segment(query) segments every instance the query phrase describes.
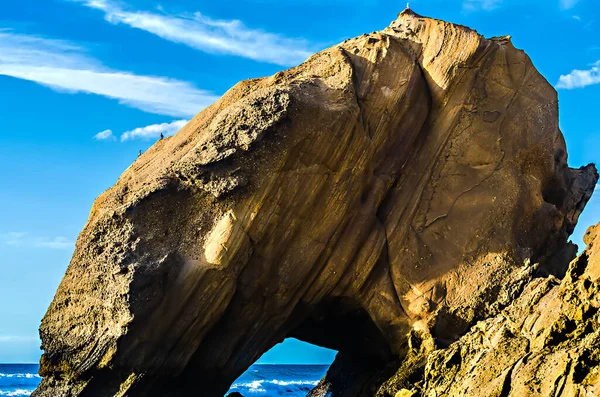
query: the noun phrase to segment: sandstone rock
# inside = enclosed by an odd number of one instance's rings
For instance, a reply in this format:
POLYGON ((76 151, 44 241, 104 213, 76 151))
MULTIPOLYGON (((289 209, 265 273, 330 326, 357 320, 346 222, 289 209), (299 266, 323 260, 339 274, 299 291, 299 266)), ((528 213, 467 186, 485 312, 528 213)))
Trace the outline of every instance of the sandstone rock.
POLYGON ((403 389, 396 393, 395 397, 415 397, 417 396, 417 392, 413 390, 403 389))
MULTIPOLYGON (((386 386, 411 389, 431 350, 450 345, 467 332, 471 325, 504 309, 523 290, 532 295, 537 287, 551 291, 553 280, 533 281, 536 275, 564 271, 563 259, 571 254, 566 242, 598 179, 594 166, 570 170, 564 140, 558 126, 558 104, 555 90, 534 68, 529 58, 506 38, 486 39, 472 30, 405 11, 387 29, 352 39, 313 56, 301 65, 270 77, 240 82, 171 138, 159 141, 128 168, 115 185, 96 200, 85 228, 79 236, 73 259, 40 328, 44 354, 41 361, 42 382, 33 397, 117 396, 140 397, 196 396, 223 396, 234 379, 276 343, 290 336, 340 351, 335 364, 312 395, 375 395, 403 361, 405 372, 386 386)), ((511 340, 514 358, 524 351, 523 340, 511 340)))
POLYGON ((498 315, 475 325, 468 334, 445 349, 436 351, 428 356, 419 395, 426 396, 506 396, 600 396, 600 284, 589 274, 600 266, 600 254, 594 246, 600 245, 600 238, 590 233, 588 239, 588 249, 572 263, 566 277, 562 282, 552 277, 535 280, 528 285, 522 295, 498 315))

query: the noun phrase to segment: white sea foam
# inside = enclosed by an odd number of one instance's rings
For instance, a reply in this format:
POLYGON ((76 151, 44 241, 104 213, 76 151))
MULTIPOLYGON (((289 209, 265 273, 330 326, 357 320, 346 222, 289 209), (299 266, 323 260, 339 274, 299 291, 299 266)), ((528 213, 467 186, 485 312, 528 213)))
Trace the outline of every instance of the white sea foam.
POLYGON ((28 379, 39 378, 41 377, 37 374, 31 373, 11 373, 7 374, 3 373, 0 373, 0 378, 26 378, 28 379))
MULTIPOLYGON (((262 385, 263 381, 256 380, 249 383, 244 383, 238 384, 237 386, 241 387, 248 388, 249 391, 254 393, 261 392, 266 392, 266 390, 262 388, 262 385)), ((234 387, 237 385, 232 386, 234 387)))
POLYGON ((302 381, 298 380, 284 381, 274 379, 272 380, 257 380, 247 383, 236 383, 231 386, 231 389, 237 389, 244 388, 253 393, 266 392, 262 384, 270 384, 280 386, 301 385, 305 385, 316 386, 319 381, 302 381))
POLYGON ((247 383, 237 383, 232 385, 230 389, 247 388, 249 392, 257 393, 258 392, 266 392, 266 390, 262 388, 262 385, 263 381, 258 380, 247 383))
POLYGON ((318 383, 318 381, 285 381, 273 380, 269 382, 269 383, 282 386, 295 385, 309 385, 316 386, 318 383))
POLYGON ((30 396, 33 391, 34 390, 18 389, 17 390, 11 391, 4 391, 0 390, 0 396, 12 397, 25 396, 30 396))

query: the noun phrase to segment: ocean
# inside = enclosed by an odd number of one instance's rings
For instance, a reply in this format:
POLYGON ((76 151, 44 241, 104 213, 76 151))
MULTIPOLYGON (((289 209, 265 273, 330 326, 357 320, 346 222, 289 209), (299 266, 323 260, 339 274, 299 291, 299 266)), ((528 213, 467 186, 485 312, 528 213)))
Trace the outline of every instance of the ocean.
POLYGON ((0 396, 30 396, 31 392, 34 390, 41 379, 37 374, 38 370, 38 365, 26 364, 0 364, 0 396))
POLYGON ((233 383, 229 392, 237 391, 245 397, 305 397, 308 392, 312 389, 325 374, 328 368, 328 365, 261 365, 257 364, 252 366, 239 378, 233 383))
MULTIPOLYGON (((304 397, 317 383, 324 375, 327 370, 328 366, 324 365, 265 365, 257 364, 252 366, 239 378, 233 383, 229 392, 237 391, 246 397, 304 397)), ((0 364, 0 396, 5 397, 29 396, 37 386, 41 379, 37 374, 39 365, 25 364, 0 364)))

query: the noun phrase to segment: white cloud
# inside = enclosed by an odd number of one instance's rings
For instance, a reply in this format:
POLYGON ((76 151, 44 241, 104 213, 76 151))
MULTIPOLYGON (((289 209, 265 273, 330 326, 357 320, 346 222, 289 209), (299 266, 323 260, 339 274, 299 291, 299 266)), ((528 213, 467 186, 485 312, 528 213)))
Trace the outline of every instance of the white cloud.
POLYGON ((26 233, 18 232, 8 232, 10 233, 6 233, 0 234, 0 240, 3 244, 7 245, 14 246, 20 245, 22 241, 26 235, 26 233))
POLYGON ((574 19, 578 21, 581 21, 581 17, 577 15, 574 15, 573 18, 574 19))
MULTIPOLYGON (((103 11, 107 21, 114 24, 123 24, 146 31, 172 42, 184 44, 195 49, 211 53, 234 55, 260 61, 287 66, 295 65, 307 59, 313 52, 306 40, 289 38, 276 34, 248 28, 240 20, 223 20, 213 19, 198 12, 187 15, 172 15, 142 11, 126 11, 111 0, 71 0, 83 3, 85 6, 103 11)), ((486 2, 496 2, 500 0, 482 0, 486 2)))
POLYGON ((121 141, 136 139, 149 139, 156 138, 160 137, 161 133, 165 136, 170 136, 175 134, 179 130, 186 124, 187 124, 188 120, 178 120, 170 123, 165 123, 149 125, 144 127, 140 127, 130 131, 125 132, 121 136, 121 141))
POLYGON ((464 0, 463 5, 464 9, 471 11, 474 11, 482 9, 488 11, 493 10, 497 8, 502 4, 503 0, 464 0))
POLYGON ((560 0, 560 5, 561 9, 566 10, 573 8, 580 0, 560 0))
POLYGON ((14 247, 37 248, 62 249, 69 249, 74 247, 75 242, 65 237, 61 236, 49 238, 50 237, 39 237, 31 236, 27 233, 21 232, 10 232, 6 233, 0 234, 0 244, 6 245, 14 247))
POLYGON ((107 129, 105 130, 100 132, 95 135, 94 134, 94 139, 99 140, 114 140, 115 138, 113 134, 113 131, 109 129, 107 129))
POLYGON ((582 88, 591 85, 600 84, 600 61, 597 61, 589 70, 572 70, 569 74, 560 76, 556 88, 561 89, 569 89, 582 88))
POLYGON ((39 337, 35 336, 14 336, 10 335, 8 336, 0 335, 0 342, 4 343, 9 342, 35 342, 39 341, 39 337))
POLYGON ((7 29, 0 29, 0 74, 31 81, 47 86, 58 91, 72 93, 87 93, 100 95, 117 100, 123 104, 149 112, 179 117, 193 115, 218 98, 210 93, 196 88, 190 83, 169 78, 138 75, 126 72, 112 70, 103 66, 96 60, 85 55, 83 49, 64 41, 19 34, 7 29))
POLYGON ((34 246, 40 248, 62 249, 66 249, 74 247, 74 242, 69 239, 65 237, 60 236, 49 239, 47 238, 38 238, 34 240, 34 246))

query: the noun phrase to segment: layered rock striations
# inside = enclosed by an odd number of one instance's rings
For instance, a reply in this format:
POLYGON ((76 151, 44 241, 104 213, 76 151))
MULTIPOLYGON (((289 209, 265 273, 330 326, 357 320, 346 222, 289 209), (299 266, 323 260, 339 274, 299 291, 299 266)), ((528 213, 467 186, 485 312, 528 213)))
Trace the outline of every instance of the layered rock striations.
POLYGON ((422 374, 427 352, 456 343, 477 321, 496 316, 543 274, 563 274, 575 250, 566 242, 598 179, 594 166, 569 169, 564 140, 558 126, 558 103, 555 89, 536 71, 529 58, 506 38, 487 39, 468 28, 420 16, 407 9, 385 30, 349 40, 310 57, 304 64, 267 78, 242 81, 172 137, 158 142, 125 171, 116 184, 96 200, 69 267, 40 328, 44 352, 39 369, 43 379, 34 397, 112 396, 223 396, 232 382, 262 354, 288 336, 340 351, 332 370, 312 394, 351 396, 395 393, 407 383, 387 381, 391 376, 411 382, 422 374))

